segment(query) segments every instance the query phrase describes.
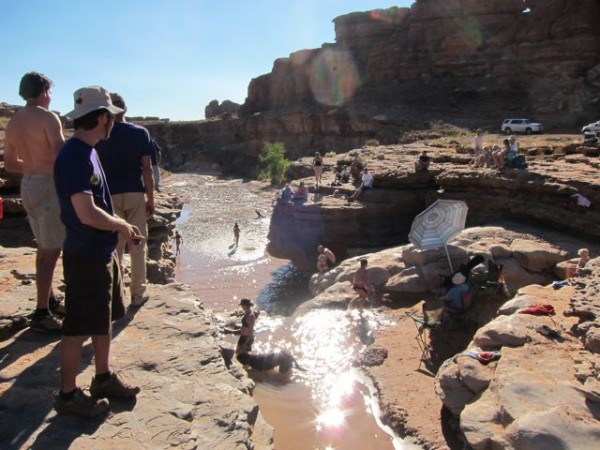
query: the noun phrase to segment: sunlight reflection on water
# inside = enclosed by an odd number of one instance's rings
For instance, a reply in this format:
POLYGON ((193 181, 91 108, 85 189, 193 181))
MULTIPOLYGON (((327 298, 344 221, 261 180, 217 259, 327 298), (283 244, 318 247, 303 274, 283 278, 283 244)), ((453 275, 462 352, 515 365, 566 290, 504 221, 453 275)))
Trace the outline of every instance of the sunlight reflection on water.
MULTIPOLYGON (((266 210, 271 200, 252 193, 240 180, 219 180, 209 176, 187 175, 188 181, 179 185, 182 191, 179 195, 187 201, 177 225, 184 238, 181 258, 178 263, 178 279, 189 283, 203 301, 216 310, 229 312, 239 304, 239 298, 256 296, 257 309, 263 310, 256 323, 255 353, 287 349, 296 357, 303 370, 294 370, 291 376, 280 377, 276 372, 249 372, 257 383, 253 394, 265 419, 275 429, 275 447, 280 450, 363 450, 417 449, 404 443, 380 422, 376 390, 372 383, 354 365, 361 352, 374 341, 373 331, 388 324, 376 312, 366 311, 361 315, 356 311, 316 310, 297 317, 288 317, 308 296, 307 288, 308 280, 291 264, 284 264, 271 273, 273 260, 265 252, 270 218, 259 218, 255 208, 266 210), (242 231, 238 248, 233 245, 233 224, 237 220, 242 231)), ((230 333, 239 326, 240 319, 226 313, 216 318, 223 330, 230 333)), ((232 347, 237 342, 237 336, 226 334, 222 336, 232 347)))
POLYGON ((315 310, 295 318, 286 318, 280 322, 272 317, 259 317, 257 324, 264 322, 257 330, 256 353, 270 352, 285 348, 293 353, 302 369, 293 371, 291 378, 287 384, 276 373, 271 377, 262 374, 252 373, 257 383, 255 394, 263 410, 263 399, 272 403, 272 398, 278 396, 287 398, 293 404, 293 408, 278 404, 276 417, 271 416, 269 407, 264 408, 265 418, 276 428, 276 442, 284 449, 304 449, 308 448, 325 449, 403 449, 414 448, 394 437, 390 429, 380 422, 375 387, 354 366, 355 362, 365 348, 364 344, 376 329, 390 324, 371 311, 366 311, 361 315, 358 311, 326 310, 315 310), (290 425, 303 432, 301 441, 300 436, 289 430, 290 425), (283 436, 277 436, 278 425, 287 428, 283 436), (286 412, 282 417, 282 409, 286 412))

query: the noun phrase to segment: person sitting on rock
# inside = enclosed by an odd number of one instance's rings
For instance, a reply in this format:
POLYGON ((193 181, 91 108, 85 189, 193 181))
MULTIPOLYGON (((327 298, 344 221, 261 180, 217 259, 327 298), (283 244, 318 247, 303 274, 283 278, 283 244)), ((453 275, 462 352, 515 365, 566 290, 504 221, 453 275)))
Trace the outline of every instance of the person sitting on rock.
POLYGON ((331 184, 333 186, 340 186, 344 183, 348 183, 350 180, 350 176, 351 176, 347 166, 345 165, 341 167, 340 167, 336 174, 335 179, 331 184))
POLYGON ((492 151, 492 158, 495 168, 499 170, 503 168, 505 163, 505 156, 508 152, 510 148, 510 143, 508 139, 503 139, 503 147, 492 151))
POLYGON ((452 313, 460 313, 465 311, 470 307, 472 300, 472 292, 468 284, 465 276, 460 272, 456 272, 452 278, 452 283, 453 285, 448 291, 443 298, 446 306, 452 313))
POLYGON ((289 183, 286 183, 279 196, 277 200, 278 204, 287 204, 291 201, 293 193, 289 183))
POLYGON ((353 201, 358 199, 363 191, 370 190, 373 186, 373 180, 374 182, 373 176, 369 173, 367 168, 364 168, 362 177, 362 181, 360 185, 352 195, 348 199, 348 201, 353 201))
POLYGON ((578 252, 579 259, 576 264, 568 264, 566 267, 565 277, 567 280, 577 275, 581 275, 581 271, 586 265, 590 258, 588 249, 584 248, 580 248, 578 252))
POLYGON ((324 245, 318 245, 317 250, 320 257, 321 255, 325 256, 325 262, 327 266, 327 270, 335 266, 336 262, 336 258, 334 253, 328 248, 323 246, 324 245))
POLYGON ((327 261, 327 257, 323 254, 319 254, 317 257, 317 269, 320 274, 327 272, 329 270, 329 266, 327 261))
POLYGON ((421 154, 415 162, 415 172, 424 172, 428 171, 431 160, 431 158, 427 155, 427 151, 423 150, 422 154, 421 154))
POLYGON ((308 190, 305 185, 304 182, 300 182, 299 186, 292 196, 291 201, 294 205, 302 205, 307 202, 308 198, 308 190))

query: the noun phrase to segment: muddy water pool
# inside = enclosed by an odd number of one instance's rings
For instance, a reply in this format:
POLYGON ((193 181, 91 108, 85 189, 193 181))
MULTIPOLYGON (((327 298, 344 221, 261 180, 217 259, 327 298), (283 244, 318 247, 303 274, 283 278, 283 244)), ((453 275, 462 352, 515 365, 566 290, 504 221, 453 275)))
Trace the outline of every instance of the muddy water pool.
MULTIPOLYGON (((373 312, 357 313, 324 310, 311 312, 300 317, 289 317, 296 307, 308 298, 307 281, 289 262, 272 258, 265 251, 274 191, 263 184, 235 179, 222 179, 209 175, 178 174, 171 176, 169 190, 184 199, 185 205, 177 226, 183 237, 183 243, 177 264, 176 279, 191 286, 206 308, 212 309, 222 322, 232 321, 231 313, 238 308, 239 299, 245 297, 253 299, 261 313, 257 321, 254 351, 258 352, 288 349, 294 354, 303 370, 294 370, 291 376, 283 378, 277 373, 249 372, 256 383, 254 396, 266 421, 274 428, 275 448, 279 450, 364 450, 411 449, 416 448, 393 436, 392 432, 380 422, 376 391, 370 380, 352 365, 357 356, 372 340, 372 333, 377 327, 386 326, 385 320, 373 312), (239 245, 234 245, 233 223, 238 223, 241 230, 239 245)), ((234 346, 238 337, 224 334, 224 339, 234 346)))

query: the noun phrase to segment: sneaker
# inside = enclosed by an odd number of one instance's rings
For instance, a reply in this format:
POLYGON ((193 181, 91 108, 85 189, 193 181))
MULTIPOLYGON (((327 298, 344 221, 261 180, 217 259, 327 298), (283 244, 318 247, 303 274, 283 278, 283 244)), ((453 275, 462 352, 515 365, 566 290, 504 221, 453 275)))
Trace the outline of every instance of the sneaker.
POLYGON ((63 303, 60 302, 60 301, 53 297, 51 297, 49 301, 49 311, 54 315, 60 317, 64 317, 66 314, 66 309, 63 303))
POLYGON ((30 323, 30 329, 33 331, 42 333, 61 334, 62 332, 62 322, 56 317, 51 314, 40 317, 32 316, 30 323))
POLYGON ((111 372, 110 376, 105 382, 98 382, 94 377, 90 387, 90 392, 92 397, 101 398, 109 397, 116 398, 131 398, 136 396, 140 391, 139 387, 126 384, 116 373, 111 372))
POLYGON ((88 418, 96 417, 106 412, 109 408, 109 402, 105 399, 96 399, 89 396, 80 389, 78 388, 72 398, 68 400, 63 400, 59 392, 55 397, 54 406, 57 412, 64 414, 71 414, 88 418))
POLYGON ((138 296, 132 295, 132 297, 131 306, 138 307, 140 307, 146 303, 149 299, 149 295, 146 293, 142 294, 144 295, 138 296))

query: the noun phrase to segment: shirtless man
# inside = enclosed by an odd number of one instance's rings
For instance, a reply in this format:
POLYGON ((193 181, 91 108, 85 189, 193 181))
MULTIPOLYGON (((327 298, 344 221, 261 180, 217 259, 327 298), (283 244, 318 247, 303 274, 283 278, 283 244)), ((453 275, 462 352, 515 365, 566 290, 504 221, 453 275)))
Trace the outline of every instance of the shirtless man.
POLYGON ((26 106, 17 112, 8 124, 5 133, 4 165, 7 171, 23 174, 21 185, 21 195, 37 245, 36 268, 37 307, 31 318, 31 328, 36 331, 45 332, 61 332, 61 322, 52 313, 64 312, 64 308, 55 299, 52 288, 52 281, 55 268, 65 237, 64 227, 60 219, 60 211, 53 178, 53 167, 57 153, 65 141, 60 120, 50 109, 52 81, 40 73, 31 72, 24 75, 20 83, 19 94, 26 102, 26 106))
POLYGON ((367 268, 368 262, 366 258, 359 259, 360 267, 354 274, 351 282, 354 290, 356 291, 359 297, 351 301, 349 306, 353 306, 355 305, 361 310, 369 304, 369 294, 375 291, 374 287, 369 282, 367 268))

